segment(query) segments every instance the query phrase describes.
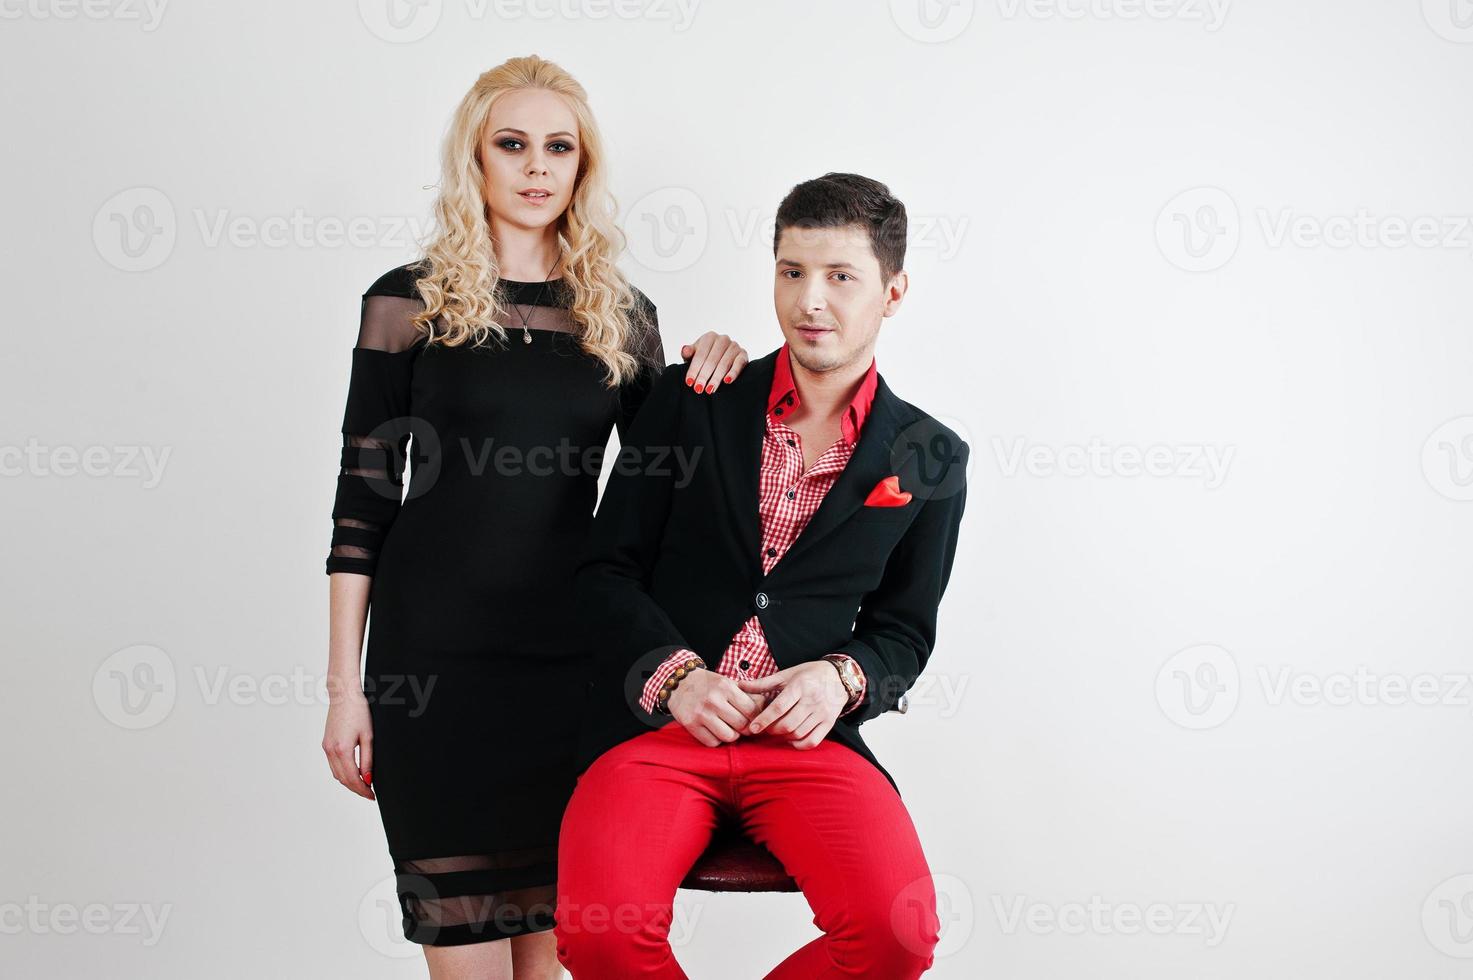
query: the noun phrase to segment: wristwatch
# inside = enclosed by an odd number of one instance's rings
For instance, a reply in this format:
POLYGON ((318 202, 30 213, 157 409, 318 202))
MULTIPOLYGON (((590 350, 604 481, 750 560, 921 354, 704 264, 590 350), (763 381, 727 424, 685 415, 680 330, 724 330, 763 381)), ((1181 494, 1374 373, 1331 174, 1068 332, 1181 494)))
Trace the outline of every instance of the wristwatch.
POLYGON ((863 679, 859 668, 853 659, 844 655, 836 654, 828 654, 823 658, 835 666, 847 695, 847 699, 844 707, 846 711, 853 707, 862 695, 863 689, 863 679))

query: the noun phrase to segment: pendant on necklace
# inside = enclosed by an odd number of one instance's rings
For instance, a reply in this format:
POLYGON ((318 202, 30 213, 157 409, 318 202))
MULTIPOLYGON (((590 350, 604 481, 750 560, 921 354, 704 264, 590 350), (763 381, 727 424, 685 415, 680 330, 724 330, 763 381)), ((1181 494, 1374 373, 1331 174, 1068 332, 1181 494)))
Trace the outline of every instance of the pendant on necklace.
POLYGON ((529 344, 533 341, 529 331, 524 328, 523 340, 524 344, 529 344))

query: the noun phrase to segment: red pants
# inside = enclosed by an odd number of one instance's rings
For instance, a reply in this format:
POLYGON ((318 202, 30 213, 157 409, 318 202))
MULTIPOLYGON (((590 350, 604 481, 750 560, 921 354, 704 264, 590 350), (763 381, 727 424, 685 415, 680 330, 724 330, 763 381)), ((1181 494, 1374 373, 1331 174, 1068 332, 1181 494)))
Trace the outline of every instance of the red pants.
MULTIPOLYGON (((701 744, 673 721, 618 745, 597 759, 580 777, 561 826, 556 929, 558 958, 577 980, 614 980, 687 977, 674 958, 668 939, 676 888, 706 847, 723 813, 734 817, 752 838, 767 847, 801 887, 823 935, 790 955, 767 976, 769 980, 864 977, 879 980, 915 978, 931 966, 939 929, 932 879, 914 827, 898 794, 880 771, 849 748, 829 738, 810 750, 797 750, 781 737, 765 733, 713 748, 701 744)), ((761 937, 732 937, 731 942, 748 945, 761 937)))

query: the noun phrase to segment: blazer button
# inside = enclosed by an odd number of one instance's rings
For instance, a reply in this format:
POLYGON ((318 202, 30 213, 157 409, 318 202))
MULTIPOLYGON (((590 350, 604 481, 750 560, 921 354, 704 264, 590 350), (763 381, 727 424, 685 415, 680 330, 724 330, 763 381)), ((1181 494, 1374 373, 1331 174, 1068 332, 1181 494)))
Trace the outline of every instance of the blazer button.
POLYGON ((769 603, 769 596, 764 592, 760 592, 756 594, 755 599, 756 604, 759 609, 765 609, 769 603))

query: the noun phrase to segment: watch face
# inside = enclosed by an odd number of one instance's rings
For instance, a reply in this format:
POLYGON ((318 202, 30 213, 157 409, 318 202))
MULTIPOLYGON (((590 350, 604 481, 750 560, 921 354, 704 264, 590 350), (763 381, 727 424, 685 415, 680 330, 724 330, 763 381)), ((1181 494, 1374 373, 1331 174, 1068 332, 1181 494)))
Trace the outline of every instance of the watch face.
POLYGON ((839 674, 848 694, 852 697, 857 693, 859 685, 856 666, 851 661, 841 660, 835 660, 834 662, 839 669, 839 674))

